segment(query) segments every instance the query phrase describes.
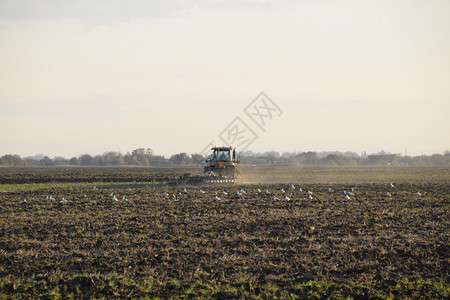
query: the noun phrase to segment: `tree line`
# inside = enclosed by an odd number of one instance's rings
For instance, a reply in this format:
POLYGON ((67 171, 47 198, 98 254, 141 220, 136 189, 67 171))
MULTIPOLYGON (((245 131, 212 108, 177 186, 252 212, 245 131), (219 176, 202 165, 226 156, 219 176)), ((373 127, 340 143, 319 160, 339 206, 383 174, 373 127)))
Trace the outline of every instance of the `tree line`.
MULTIPOLYGON (((257 154, 249 152, 244 152, 240 157, 240 165, 257 166, 312 166, 316 165, 321 166, 345 166, 368 165, 416 166, 450 166, 450 152, 447 151, 443 154, 423 155, 417 156, 404 156, 397 154, 386 153, 382 151, 376 154, 366 155, 365 152, 361 155, 351 152, 334 152, 314 152, 286 153, 282 155, 276 152, 268 152, 261 154, 257 154)), ((73 157, 69 159, 62 157, 57 157, 51 158, 43 155, 23 158, 18 155, 5 155, 0 158, 0 166, 153 166, 158 167, 181 166, 201 166, 205 161, 205 157, 199 154, 193 154, 181 153, 173 155, 168 158, 160 155, 155 155, 150 148, 139 148, 125 154, 113 151, 98 155, 83 154, 77 157, 73 157)))

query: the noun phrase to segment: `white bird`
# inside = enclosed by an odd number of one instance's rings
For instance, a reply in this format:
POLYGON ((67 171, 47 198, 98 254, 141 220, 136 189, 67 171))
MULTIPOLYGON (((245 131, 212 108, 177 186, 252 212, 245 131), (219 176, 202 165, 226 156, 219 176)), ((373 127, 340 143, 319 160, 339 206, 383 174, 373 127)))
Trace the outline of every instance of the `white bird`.
POLYGON ((182 194, 180 191, 179 193, 180 197, 182 194))
POLYGON ((61 203, 67 203, 67 200, 63 197, 62 196, 61 203))
POLYGON ((416 195, 420 196, 422 194, 419 192, 417 192, 416 195))
POLYGON ((330 188, 328 188, 328 192, 331 193, 335 192, 330 188))
POLYGON ((390 187, 394 187, 394 184, 392 183, 390 183, 390 187))
POLYGON ((213 199, 218 200, 222 200, 217 196, 219 195, 215 195, 215 198, 213 199))
POLYGON ((27 201, 27 199, 25 197, 23 200, 23 203, 26 203, 27 201))
POLYGON ((348 195, 353 196, 355 194, 352 192, 348 192, 348 195))
POLYGON ((247 194, 247 193, 242 187, 240 191, 242 194, 247 194))
POLYGON ((269 190, 267 188, 265 192, 266 194, 270 194, 269 190))
POLYGON ((260 193, 261 193, 261 191, 258 187, 257 192, 260 193))
POLYGON ((98 190, 98 189, 95 185, 93 189, 94 190, 98 190))
POLYGON ((222 193, 223 195, 227 195, 229 194, 225 191, 223 191, 222 193))
POLYGON ((350 199, 349 195, 345 195, 345 197, 347 200, 351 200, 350 199))
POLYGON ((50 197, 48 196, 46 196, 46 200, 49 201, 50 201, 50 197))
POLYGON ((236 194, 238 196, 240 196, 241 194, 238 190, 236 194))
POLYGON ((345 189, 343 193, 346 195, 348 194, 348 193, 345 189))
POLYGON ((356 189, 355 188, 351 188, 352 193, 353 192, 356 192, 356 189))
POLYGON ((307 192, 309 193, 307 194, 312 195, 312 192, 310 191, 307 192))
POLYGON ((275 196, 274 195, 273 200, 277 200, 279 199, 275 196))
POLYGON ((386 196, 389 197, 392 195, 388 192, 386 192, 386 196))
POLYGON ((292 183, 291 185, 291 189, 295 189, 295 187, 292 183))
POLYGON ((172 200, 175 201, 179 200, 177 199, 175 194, 172 195, 172 200))
POLYGON ((302 188, 300 186, 299 191, 300 192, 302 192, 302 188))
POLYGON ((282 187, 281 189, 281 193, 285 193, 285 191, 282 187))
POLYGON ((166 196, 168 195, 167 192, 164 191, 163 195, 166 196))
POLYGON ((118 200, 114 194, 112 200, 114 201, 118 201, 118 200))
POLYGON ((126 196, 123 196, 122 200, 124 201, 128 201, 126 198, 126 196))
POLYGON ((287 195, 285 198, 286 201, 290 201, 290 199, 287 195))
POLYGON ((205 192, 205 190, 204 192, 201 188, 199 192, 202 194, 206 193, 205 192))
POLYGON ((84 195, 84 200, 88 200, 88 196, 86 195, 84 195))
POLYGON ((111 191, 110 196, 114 196, 114 192, 112 192, 111 191))
POLYGON ((184 187, 184 192, 187 193, 187 189, 185 188, 184 187))
POLYGON ((308 199, 312 200, 310 199, 312 199, 312 195, 310 193, 308 196, 308 199))

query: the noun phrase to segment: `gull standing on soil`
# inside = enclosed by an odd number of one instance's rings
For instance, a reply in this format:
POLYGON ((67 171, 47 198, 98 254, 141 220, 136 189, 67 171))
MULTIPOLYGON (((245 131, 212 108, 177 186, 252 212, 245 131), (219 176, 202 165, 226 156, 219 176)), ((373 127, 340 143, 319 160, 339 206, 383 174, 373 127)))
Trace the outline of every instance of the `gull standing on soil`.
POLYGON ((331 193, 335 192, 330 188, 328 188, 328 192, 331 193))
POLYGON ((391 194, 388 192, 386 192, 386 196, 389 197, 391 197, 391 194))
POLYGON ((274 195, 273 200, 277 200, 279 199, 275 196, 274 195))
POLYGON ((175 201, 179 200, 177 199, 175 194, 172 195, 172 200, 175 201))
POLYGON ((392 183, 390 183, 390 187, 393 188, 394 186, 394 184, 392 183))
POLYGON ((25 197, 22 202, 25 203, 27 202, 27 199, 25 197))
POLYGON ((225 191, 223 191, 222 193, 223 195, 227 195, 229 194, 225 191))
POLYGON ((308 194, 308 199, 312 200, 313 199, 311 194, 308 194))
POLYGON ((184 187, 184 192, 187 193, 187 189, 185 188, 184 187))
POLYGON ((265 192, 266 194, 270 194, 269 190, 267 188, 265 192))
POLYGON ((168 195, 167 192, 164 191, 163 195, 166 196, 168 195))
POLYGON ((62 196, 61 203, 67 203, 67 200, 63 197, 62 196))
POLYGON ((214 200, 215 198, 216 202, 217 200, 221 200, 216 193, 214 200))
POLYGON ((287 195, 285 198, 286 201, 290 201, 290 199, 287 195))
POLYGON ((291 185, 291 189, 295 189, 295 187, 292 183, 291 185))
POLYGON ((242 194, 247 194, 247 193, 242 187, 240 191, 242 194))
POLYGON ((118 200, 114 194, 112 200, 114 201, 118 201, 118 200))
POLYGON ((199 192, 202 194, 206 193, 205 192, 205 190, 204 192, 201 188, 199 192))
POLYGON ((417 192, 416 195, 420 196, 423 195, 419 192, 417 192))
POLYGON ((281 189, 281 193, 285 193, 285 191, 282 187, 281 189))
POLYGON ((122 199, 124 201, 128 201, 128 199, 126 199, 126 196, 123 196, 122 199))
POLYGON ((300 192, 302 192, 302 188, 300 186, 299 191, 300 192))
POLYGON ((257 192, 260 193, 261 193, 261 191, 258 187, 257 192))
POLYGON ((345 195, 345 197, 347 200, 351 200, 350 199, 349 195, 345 195))

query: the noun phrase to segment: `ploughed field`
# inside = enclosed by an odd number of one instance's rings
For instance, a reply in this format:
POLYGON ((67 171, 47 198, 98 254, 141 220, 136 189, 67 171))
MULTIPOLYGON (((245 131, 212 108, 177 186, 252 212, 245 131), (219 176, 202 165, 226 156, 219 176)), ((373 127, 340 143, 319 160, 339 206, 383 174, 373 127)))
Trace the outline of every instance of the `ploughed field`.
POLYGON ((164 178, 180 175, 187 170, 179 169, 126 168, 72 168, 0 169, 0 297, 43 297, 54 298, 76 296, 103 298, 117 297, 256 298, 318 298, 351 296, 355 298, 441 298, 450 297, 450 231, 449 168, 300 168, 242 168, 245 180, 243 185, 165 188, 159 184, 164 178))

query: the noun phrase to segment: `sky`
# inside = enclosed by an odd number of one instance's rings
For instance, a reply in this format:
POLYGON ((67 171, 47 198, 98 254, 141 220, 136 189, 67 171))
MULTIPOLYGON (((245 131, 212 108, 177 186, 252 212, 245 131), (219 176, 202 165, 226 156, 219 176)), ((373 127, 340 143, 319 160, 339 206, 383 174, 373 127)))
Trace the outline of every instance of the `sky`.
POLYGON ((155 153, 167 157, 179 152, 200 153, 210 145, 231 144, 241 150, 259 152, 348 151, 374 153, 380 151, 412 155, 442 153, 450 147, 450 0, 367 1, 345 0, 245 0, 241 1, 193 0, 72 1, 64 0, 0 0, 0 157, 5 154, 63 156, 68 158, 86 153, 101 154, 107 151, 127 152, 137 148, 152 148, 155 153))

